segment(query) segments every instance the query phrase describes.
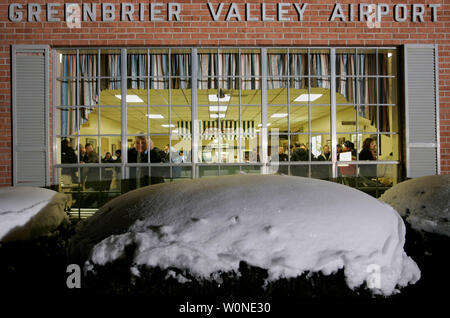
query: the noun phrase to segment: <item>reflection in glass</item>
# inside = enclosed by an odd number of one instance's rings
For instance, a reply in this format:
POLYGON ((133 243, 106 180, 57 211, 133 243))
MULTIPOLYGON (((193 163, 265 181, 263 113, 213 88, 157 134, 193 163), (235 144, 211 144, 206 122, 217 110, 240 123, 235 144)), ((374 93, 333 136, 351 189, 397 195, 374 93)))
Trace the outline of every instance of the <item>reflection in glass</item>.
POLYGON ((365 77, 367 78, 358 78, 357 81, 357 92, 356 97, 357 103, 362 104, 372 104, 372 105, 377 103, 377 95, 376 79, 374 78, 369 78, 365 77))
POLYGON ((290 110, 290 132, 293 133, 301 133, 308 132, 309 128, 308 122, 309 116, 308 106, 295 106, 291 105, 290 110))

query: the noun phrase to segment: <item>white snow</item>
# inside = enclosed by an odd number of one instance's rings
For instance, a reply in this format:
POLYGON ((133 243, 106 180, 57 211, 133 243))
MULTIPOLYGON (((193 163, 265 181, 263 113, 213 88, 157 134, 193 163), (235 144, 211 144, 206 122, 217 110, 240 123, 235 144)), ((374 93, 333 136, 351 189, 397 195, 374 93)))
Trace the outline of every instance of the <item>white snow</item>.
POLYGON ((45 234, 54 229, 60 224, 66 216, 64 209, 68 198, 66 195, 47 189, 35 187, 8 187, 6 188, 0 188, 0 241, 4 242, 11 241, 33 239, 45 234))
POLYGON ((87 259, 86 268, 91 268, 92 264, 103 265, 122 257, 126 246, 136 244, 133 266, 145 265, 150 267, 175 268, 186 271, 198 278, 213 279, 219 271, 238 271, 240 261, 269 270, 269 281, 284 277, 295 277, 306 272, 321 272, 327 275, 343 268, 348 286, 355 288, 374 278, 371 268, 380 268, 379 284, 372 288, 372 292, 387 295, 397 292, 396 287, 414 283, 420 278, 420 272, 414 261, 404 253, 405 226, 401 218, 390 206, 355 189, 334 183, 306 178, 268 175, 240 175, 234 176, 206 178, 155 185, 133 191, 112 200, 81 225, 71 245, 71 255, 87 259))
POLYGON ((396 185, 384 193, 379 199, 391 205, 415 229, 443 235, 450 236, 450 175, 433 175, 407 180, 396 185))

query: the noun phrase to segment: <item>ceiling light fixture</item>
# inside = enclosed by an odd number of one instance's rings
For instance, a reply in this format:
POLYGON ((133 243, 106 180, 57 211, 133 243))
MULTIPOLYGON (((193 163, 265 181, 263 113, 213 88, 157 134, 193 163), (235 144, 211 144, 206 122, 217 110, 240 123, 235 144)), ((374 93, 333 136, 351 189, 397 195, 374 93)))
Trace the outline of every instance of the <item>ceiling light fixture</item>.
MULTIPOLYGON (((126 102, 129 103, 142 103, 144 102, 139 96, 135 95, 126 95, 126 102)), ((122 95, 116 95, 114 96, 120 100, 121 100, 122 95)))
POLYGON ((151 119, 163 119, 164 117, 160 114, 146 114, 147 117, 151 119))
POLYGON ((219 112, 223 111, 223 112, 227 111, 227 106, 209 106, 209 111, 212 112, 219 112))
POLYGON ((303 102, 314 101, 321 97, 324 94, 304 94, 300 95, 293 101, 298 102, 303 102))
POLYGON ((274 113, 276 114, 272 114, 271 117, 272 118, 282 118, 287 117, 288 114, 286 113, 274 113))

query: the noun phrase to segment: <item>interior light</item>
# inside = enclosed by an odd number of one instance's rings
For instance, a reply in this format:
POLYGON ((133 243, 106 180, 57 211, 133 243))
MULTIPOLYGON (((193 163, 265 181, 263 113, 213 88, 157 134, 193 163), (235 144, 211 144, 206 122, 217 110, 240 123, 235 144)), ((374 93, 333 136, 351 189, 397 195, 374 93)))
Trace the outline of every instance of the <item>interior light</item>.
POLYGON ((391 58, 393 54, 389 52, 387 55, 389 59, 390 58, 391 58))
MULTIPOLYGON (((142 103, 144 102, 139 96, 135 95, 126 95, 126 102, 129 103, 142 103)), ((121 95, 115 95, 115 97, 121 100, 121 95)))
POLYGON ((210 114, 210 118, 225 118, 225 114, 219 113, 221 114, 210 114))
POLYGON ((208 94, 208 98, 210 102, 229 102, 231 97, 230 95, 226 95, 222 98, 218 98, 220 97, 214 94, 210 94, 209 96, 208 94))
POLYGON ((209 106, 209 111, 212 112, 216 112, 225 111, 223 112, 227 111, 227 106, 209 106))
MULTIPOLYGON (((272 125, 271 124, 271 123, 267 123, 267 127, 272 125)), ((258 124, 258 127, 262 127, 262 124, 258 124)))
POLYGON ((165 128, 174 127, 176 126, 172 124, 168 125, 170 124, 162 124, 161 126, 165 128))
POLYGON ((151 119, 163 119, 164 117, 160 114, 146 114, 147 117, 151 119))
POLYGON ((272 118, 282 118, 287 116, 289 114, 285 113, 274 113, 276 114, 272 114, 271 117, 272 118))
POLYGON ((314 101, 322 96, 324 94, 304 94, 300 95, 293 101, 298 102, 303 102, 314 101))

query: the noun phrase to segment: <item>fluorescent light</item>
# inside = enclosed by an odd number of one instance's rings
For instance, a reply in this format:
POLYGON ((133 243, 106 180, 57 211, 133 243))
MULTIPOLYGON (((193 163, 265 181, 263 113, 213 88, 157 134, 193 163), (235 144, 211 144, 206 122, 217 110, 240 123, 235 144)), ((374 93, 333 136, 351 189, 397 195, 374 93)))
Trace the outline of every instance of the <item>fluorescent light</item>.
POLYGON ((314 101, 322 96, 324 94, 303 94, 299 96, 293 101, 298 102, 307 102, 308 100, 313 101, 314 101))
MULTIPOLYGON (((126 102, 129 103, 142 103, 144 102, 139 96, 135 95, 126 95, 126 102)), ((115 95, 115 97, 121 100, 121 95, 115 95)))
POLYGON ((285 113, 274 113, 276 114, 272 114, 271 117, 272 118, 282 118, 287 116, 289 114, 285 113))
POLYGON ((172 130, 173 135, 174 134, 178 134, 178 130, 176 129, 177 130, 172 130))
POLYGON ((162 124, 161 126, 165 128, 174 127, 176 126, 172 124, 168 125, 170 124, 162 124))
POLYGON ((210 114, 210 118, 225 118, 225 114, 219 113, 221 114, 210 114))
POLYGON ((388 58, 391 58, 393 54, 391 53, 389 53, 387 54, 388 58))
POLYGON ((146 114, 147 117, 151 119, 163 119, 164 117, 160 114, 146 114))
POLYGON ((227 111, 227 106, 209 106, 209 111, 212 112, 216 112, 225 111, 223 112, 227 111))
MULTIPOLYGON (((267 123, 267 127, 272 125, 271 124, 271 123, 267 123)), ((262 124, 258 124, 258 127, 262 127, 262 124)))
POLYGON ((229 102, 231 97, 230 95, 226 95, 222 98, 219 98, 218 96, 214 94, 212 94, 208 95, 208 97, 209 101, 214 102, 229 102))

